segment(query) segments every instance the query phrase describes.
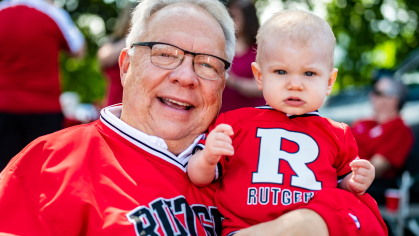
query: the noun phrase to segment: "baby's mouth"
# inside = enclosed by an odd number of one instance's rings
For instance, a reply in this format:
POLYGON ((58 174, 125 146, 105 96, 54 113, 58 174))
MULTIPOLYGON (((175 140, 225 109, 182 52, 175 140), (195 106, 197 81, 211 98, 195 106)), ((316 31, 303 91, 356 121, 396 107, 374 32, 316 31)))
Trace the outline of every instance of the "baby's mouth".
POLYGON ((158 99, 164 104, 176 109, 185 110, 190 110, 193 106, 187 103, 181 102, 171 99, 167 98, 163 98, 159 97, 158 99))
POLYGON ((288 105, 293 106, 300 106, 305 104, 305 102, 300 99, 296 97, 291 97, 287 98, 284 102, 288 105))

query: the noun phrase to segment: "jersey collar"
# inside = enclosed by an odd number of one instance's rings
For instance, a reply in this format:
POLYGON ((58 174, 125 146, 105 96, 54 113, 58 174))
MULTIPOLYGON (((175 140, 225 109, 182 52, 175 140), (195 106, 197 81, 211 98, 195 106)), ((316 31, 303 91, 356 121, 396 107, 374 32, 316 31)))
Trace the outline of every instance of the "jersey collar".
MULTIPOLYGON (((320 116, 318 110, 315 111, 306 113, 301 115, 297 115, 287 114, 285 113, 289 119, 291 119, 299 117, 317 116, 320 116)), ((268 105, 264 105, 264 106, 255 107, 259 109, 264 109, 275 110, 275 109, 268 105)))
POLYGON ((177 156, 168 151, 168 147, 166 143, 163 139, 156 136, 149 135, 135 128, 120 120, 122 109, 122 104, 118 104, 116 105, 110 106, 103 109, 101 111, 100 119, 106 126, 114 131, 122 137, 144 150, 165 160, 177 166, 186 172, 186 166, 192 153, 193 149, 204 136, 204 134, 202 134, 196 138, 192 144, 185 150, 177 156))

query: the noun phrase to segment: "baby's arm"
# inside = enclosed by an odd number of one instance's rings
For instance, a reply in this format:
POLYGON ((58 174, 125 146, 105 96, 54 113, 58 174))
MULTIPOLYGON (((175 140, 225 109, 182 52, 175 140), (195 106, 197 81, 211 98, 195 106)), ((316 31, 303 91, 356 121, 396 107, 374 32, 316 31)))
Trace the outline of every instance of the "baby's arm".
POLYGON ((364 194, 373 181, 375 176, 375 172, 374 167, 369 161, 360 159, 356 159, 349 164, 352 169, 352 174, 348 174, 340 183, 338 187, 353 193, 356 195, 360 195, 364 194))
POLYGON ((233 130, 231 126, 226 124, 220 124, 213 130, 209 134, 206 140, 205 147, 202 151, 197 151, 190 159, 187 169, 188 175, 191 181, 196 185, 200 187, 205 186, 209 184, 214 180, 215 176, 215 172, 216 166, 220 159, 222 155, 230 156, 234 154, 234 149, 232 145, 232 139, 229 137, 234 134, 233 130))

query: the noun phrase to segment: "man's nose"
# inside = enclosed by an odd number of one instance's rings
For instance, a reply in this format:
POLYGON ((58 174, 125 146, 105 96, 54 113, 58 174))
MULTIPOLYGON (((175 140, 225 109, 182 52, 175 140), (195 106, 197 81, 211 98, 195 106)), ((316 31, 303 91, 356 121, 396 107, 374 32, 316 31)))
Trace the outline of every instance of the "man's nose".
POLYGON ((295 75, 290 75, 288 79, 287 89, 290 90, 304 90, 303 83, 301 76, 295 75))
POLYGON ((194 57, 190 55, 185 55, 185 57, 181 64, 170 73, 170 81, 174 83, 177 83, 182 86, 187 87, 196 87, 198 84, 198 78, 194 71, 193 63, 194 57))

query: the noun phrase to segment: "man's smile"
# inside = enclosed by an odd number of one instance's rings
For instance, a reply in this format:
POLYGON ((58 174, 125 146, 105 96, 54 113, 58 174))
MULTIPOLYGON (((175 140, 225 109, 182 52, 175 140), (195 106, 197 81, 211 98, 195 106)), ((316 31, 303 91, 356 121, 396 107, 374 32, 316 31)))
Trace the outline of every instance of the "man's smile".
POLYGON ((193 106, 190 104, 174 100, 174 99, 165 98, 159 97, 159 100, 164 104, 176 109, 185 110, 190 110, 193 106))

